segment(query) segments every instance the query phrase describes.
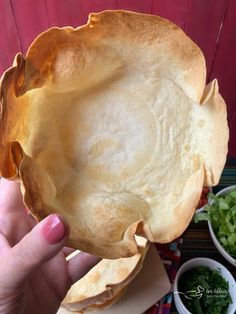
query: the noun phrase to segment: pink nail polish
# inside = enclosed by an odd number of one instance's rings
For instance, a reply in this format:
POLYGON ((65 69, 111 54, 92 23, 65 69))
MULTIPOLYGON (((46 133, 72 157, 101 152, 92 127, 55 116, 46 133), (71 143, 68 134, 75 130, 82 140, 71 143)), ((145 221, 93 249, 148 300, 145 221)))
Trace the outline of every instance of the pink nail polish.
POLYGON ((48 243, 52 245, 62 241, 66 234, 67 229, 65 225, 56 214, 52 214, 48 219, 46 223, 43 227, 42 229, 42 233, 45 239, 48 243))

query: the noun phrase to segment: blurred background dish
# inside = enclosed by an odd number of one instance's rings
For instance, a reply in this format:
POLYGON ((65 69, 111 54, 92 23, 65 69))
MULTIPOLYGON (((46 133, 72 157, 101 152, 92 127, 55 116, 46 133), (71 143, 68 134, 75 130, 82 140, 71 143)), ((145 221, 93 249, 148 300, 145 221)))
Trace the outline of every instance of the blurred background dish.
POLYGON ((208 203, 208 197, 209 193, 212 193, 212 188, 210 187, 205 187, 207 186, 203 187, 202 193, 196 209, 196 212, 199 212, 204 209, 204 205, 205 207, 208 203))
MULTIPOLYGON (((220 284, 220 280, 214 282, 214 287, 206 289, 205 284, 203 279, 198 281, 202 284, 198 284, 196 280, 196 288, 195 286, 188 291, 181 291, 180 285, 180 281, 183 275, 190 271, 199 269, 199 266, 208 269, 212 271, 217 271, 220 276, 224 278, 227 283, 228 281, 228 291, 230 295, 232 302, 228 307, 226 314, 234 314, 236 310, 236 284, 235 280, 230 272, 220 263, 208 258, 193 258, 182 265, 178 271, 176 277, 174 284, 174 300, 176 308, 180 314, 191 314, 184 304, 183 300, 192 300, 196 304, 201 305, 204 303, 202 298, 208 298, 208 303, 211 298, 215 297, 214 298, 215 304, 219 302, 219 303, 223 304, 225 298, 227 297, 224 290, 220 284)), ((212 314, 212 312, 201 311, 192 313, 192 314, 201 313, 208 314, 212 314)), ((216 313, 223 314, 223 312, 213 312, 216 313)), ((194 285, 193 281, 190 283, 194 285)), ((210 309, 210 302, 208 305, 210 309)), ((211 284, 208 281, 207 284, 211 284)), ((192 280, 190 276, 190 280, 192 280)))
MULTIPOLYGON (((208 224, 210 233, 213 241, 216 247, 225 259, 234 266, 236 267, 236 260, 235 256, 230 255, 230 253, 225 249, 223 245, 219 240, 215 232, 212 224, 210 220, 209 219, 208 224)), ((236 191, 236 185, 234 185, 223 189, 216 194, 216 196, 220 197, 221 196, 226 196, 230 194, 230 192, 235 191, 236 191)), ((230 224, 234 225, 233 230, 232 228, 231 233, 235 238, 235 240, 234 245, 236 249, 236 208, 234 209, 233 207, 233 210, 235 213, 233 217, 225 216, 225 219, 233 218, 235 220, 230 222, 232 223, 230 224)), ((232 207, 231 207, 227 210, 231 211, 232 209, 232 207)), ((235 205, 236 203, 236 197, 235 199, 235 205)), ((222 216, 221 219, 224 219, 222 216)))
POLYGON ((210 194, 209 204, 204 206, 196 211, 195 220, 196 222, 200 221, 207 220, 210 233, 212 240, 220 253, 226 260, 234 266, 236 266, 236 185, 232 185, 221 190, 214 195, 210 194))

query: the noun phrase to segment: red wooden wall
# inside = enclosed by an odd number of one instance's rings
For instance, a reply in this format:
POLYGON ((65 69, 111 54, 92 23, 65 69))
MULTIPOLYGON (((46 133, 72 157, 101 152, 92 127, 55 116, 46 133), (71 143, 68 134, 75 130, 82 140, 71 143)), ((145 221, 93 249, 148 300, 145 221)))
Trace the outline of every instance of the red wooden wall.
POLYGON ((227 104, 228 116, 230 131, 229 156, 236 157, 236 70, 236 0, 0 0, 0 74, 11 65, 15 54, 19 51, 25 53, 32 40, 42 31, 52 26, 64 26, 68 25, 77 26, 86 22, 88 13, 99 11, 106 9, 124 9, 133 10, 146 13, 157 14, 171 20, 180 26, 201 48, 206 58, 208 74, 208 81, 217 78, 219 82, 221 92, 227 104))

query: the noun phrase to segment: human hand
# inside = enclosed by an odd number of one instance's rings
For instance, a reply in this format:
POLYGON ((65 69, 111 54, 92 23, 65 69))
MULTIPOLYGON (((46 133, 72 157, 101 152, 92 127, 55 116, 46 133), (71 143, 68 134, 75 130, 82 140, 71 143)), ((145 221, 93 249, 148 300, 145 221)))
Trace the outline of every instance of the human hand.
POLYGON ((27 212, 23 203, 20 187, 18 183, 11 182, 2 178, 0 181, 0 314, 55 314, 67 292, 71 285, 77 280, 85 275, 99 260, 97 257, 84 253, 80 253, 68 261, 65 258, 66 252, 71 251, 64 248, 66 238, 69 232, 69 229, 63 218, 58 215, 53 214, 37 224, 32 215, 27 212))

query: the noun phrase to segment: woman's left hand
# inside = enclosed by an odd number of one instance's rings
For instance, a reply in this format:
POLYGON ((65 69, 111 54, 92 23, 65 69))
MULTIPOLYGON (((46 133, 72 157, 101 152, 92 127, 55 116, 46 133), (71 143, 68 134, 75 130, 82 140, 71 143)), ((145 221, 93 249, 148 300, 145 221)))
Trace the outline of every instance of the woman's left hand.
POLYGON ((70 261, 66 261, 65 254, 68 250, 64 248, 65 242, 69 232, 69 228, 64 220, 60 215, 52 214, 37 224, 32 215, 28 212, 24 206, 19 184, 3 179, 0 180, 0 314, 56 314, 61 302, 72 284, 87 273, 100 259, 96 257, 85 253, 80 253, 74 257, 70 261))

